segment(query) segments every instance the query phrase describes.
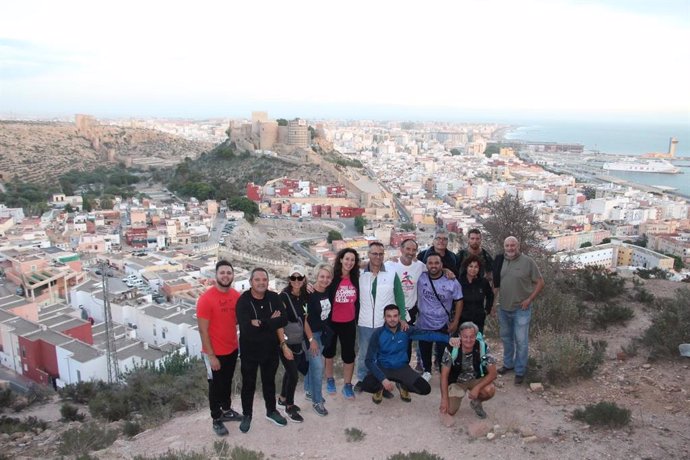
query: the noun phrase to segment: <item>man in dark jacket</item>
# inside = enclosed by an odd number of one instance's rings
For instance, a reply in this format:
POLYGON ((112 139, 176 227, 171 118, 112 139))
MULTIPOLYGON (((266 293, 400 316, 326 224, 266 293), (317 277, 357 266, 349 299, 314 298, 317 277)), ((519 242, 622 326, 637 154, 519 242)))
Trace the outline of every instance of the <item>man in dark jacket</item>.
POLYGON ((264 268, 255 268, 250 275, 250 290, 243 293, 237 301, 236 314, 240 332, 239 340, 241 364, 242 386, 241 395, 243 414, 240 430, 245 434, 250 429, 253 411, 253 400, 256 386, 257 370, 261 371, 262 388, 266 409, 266 418, 278 426, 286 426, 287 420, 276 410, 275 379, 281 349, 287 346, 285 339, 279 342, 276 331, 287 324, 287 319, 282 302, 277 294, 268 290, 268 274, 264 268))
MULTIPOLYGON (((383 398, 383 390, 392 391, 396 381, 402 401, 411 402, 409 392, 425 395, 431 392, 429 383, 410 367, 407 351, 409 341, 423 339, 429 341, 437 341, 448 342, 449 338, 447 334, 420 330, 411 326, 404 332, 400 326, 400 314, 398 306, 393 304, 384 308, 385 325, 376 329, 373 333, 367 352, 365 363, 370 373, 365 378, 362 385, 362 390, 373 394, 372 399, 374 403, 380 404, 383 398)), ((451 345, 458 346, 460 341, 457 337, 450 340, 451 345)))

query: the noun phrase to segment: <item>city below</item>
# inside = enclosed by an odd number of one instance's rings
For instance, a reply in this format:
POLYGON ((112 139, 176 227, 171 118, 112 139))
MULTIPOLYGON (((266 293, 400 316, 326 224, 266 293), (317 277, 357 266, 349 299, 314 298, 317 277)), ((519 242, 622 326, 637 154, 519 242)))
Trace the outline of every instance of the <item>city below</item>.
MULTIPOLYGON (((248 289, 248 272, 258 265, 270 270, 272 289, 281 289, 290 265, 332 262, 340 248, 354 247, 365 262, 368 245, 373 239, 385 244, 387 257, 396 258, 402 240, 415 237, 423 248, 429 246, 434 228, 443 227, 453 235, 450 250, 459 251, 470 228, 480 228, 489 214, 487 204, 509 193, 536 211, 541 227, 541 246, 562 261, 629 273, 641 268, 666 270, 673 281, 689 278, 690 228, 687 187, 669 184, 665 177, 686 183, 690 158, 676 154, 681 145, 670 131, 666 151, 640 156, 611 155, 587 149, 581 144, 510 140, 505 136, 517 126, 488 123, 393 122, 273 119, 265 112, 253 112, 250 119, 182 120, 134 119, 101 121, 87 115, 54 122, 66 129, 103 165, 124 164, 146 179, 136 184, 135 196, 115 196, 85 204, 83 188, 66 193, 53 193, 44 204, 48 210, 37 216, 22 207, 0 202, 0 363, 10 371, 10 382, 21 388, 31 381, 58 387, 93 379, 112 381, 137 366, 159 363, 174 351, 198 357, 202 350, 195 315, 196 298, 215 281, 215 261, 225 257, 235 265, 235 289, 248 289), (230 156, 293 169, 261 180, 248 180, 238 186, 257 211, 255 215, 233 206, 233 197, 206 198, 186 195, 155 179, 155 172, 200 160, 211 147, 217 155, 227 147, 230 156), (120 129, 156 131, 205 146, 195 153, 185 146, 178 152, 119 152, 116 140, 120 129), (634 176, 617 177, 618 172, 663 177, 640 183, 634 176)), ((9 160, 19 135, 1 146, 0 186, 26 179, 9 160)), ((13 126, 29 121, 12 120, 0 125, 0 133, 11 139, 13 126)), ((43 146, 33 148, 40 156, 43 146)))

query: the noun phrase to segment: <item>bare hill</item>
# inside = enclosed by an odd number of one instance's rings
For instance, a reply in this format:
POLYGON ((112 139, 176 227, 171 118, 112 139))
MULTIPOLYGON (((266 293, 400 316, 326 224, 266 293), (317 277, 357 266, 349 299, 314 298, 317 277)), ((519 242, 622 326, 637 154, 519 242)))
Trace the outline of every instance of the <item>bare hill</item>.
POLYGON ((73 123, 0 121, 0 180, 7 181, 15 177, 23 181, 35 183, 55 183, 60 175, 70 170, 90 170, 105 163, 123 162, 128 166, 170 166, 181 161, 186 157, 196 158, 203 152, 213 148, 212 144, 192 141, 153 130, 96 125, 90 126, 88 130, 79 130, 73 123))

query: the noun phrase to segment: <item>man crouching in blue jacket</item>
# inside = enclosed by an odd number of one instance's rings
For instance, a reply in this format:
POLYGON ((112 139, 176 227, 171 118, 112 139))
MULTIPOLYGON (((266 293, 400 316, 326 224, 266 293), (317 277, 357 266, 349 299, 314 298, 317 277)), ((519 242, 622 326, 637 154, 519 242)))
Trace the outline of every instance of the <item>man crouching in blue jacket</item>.
MULTIPOLYGON (((411 402, 410 393, 415 393, 426 396, 431 390, 430 384, 409 366, 409 358, 407 352, 409 342, 413 340, 421 340, 441 342, 449 342, 449 335, 441 333, 420 330, 410 326, 405 332, 401 328, 398 306, 391 304, 384 307, 384 315, 385 325, 376 329, 373 333, 366 355, 365 363, 369 371, 362 384, 362 391, 373 393, 372 401, 379 405, 383 399, 383 390, 393 391, 394 385, 399 389, 401 399, 406 402, 411 402)), ((454 347, 460 346, 460 338, 451 338, 449 343, 454 347)))

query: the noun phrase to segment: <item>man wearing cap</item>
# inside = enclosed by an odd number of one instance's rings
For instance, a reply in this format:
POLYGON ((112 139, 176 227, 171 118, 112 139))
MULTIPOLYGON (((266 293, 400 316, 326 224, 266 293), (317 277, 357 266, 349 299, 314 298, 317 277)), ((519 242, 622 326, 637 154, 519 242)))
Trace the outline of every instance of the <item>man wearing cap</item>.
POLYGON ((216 265, 216 284, 203 293, 197 301, 197 320, 202 346, 203 357, 206 365, 209 388, 209 405, 213 422, 212 426, 215 433, 221 436, 227 435, 228 431, 222 422, 229 421, 240 421, 240 415, 231 408, 231 396, 232 382, 238 355, 238 343, 236 321, 236 305, 240 294, 231 287, 234 277, 234 271, 231 263, 225 260, 220 260, 216 265))

